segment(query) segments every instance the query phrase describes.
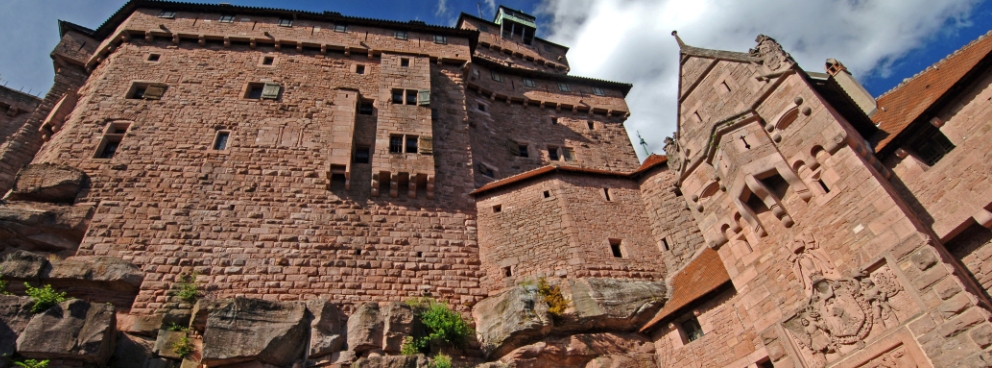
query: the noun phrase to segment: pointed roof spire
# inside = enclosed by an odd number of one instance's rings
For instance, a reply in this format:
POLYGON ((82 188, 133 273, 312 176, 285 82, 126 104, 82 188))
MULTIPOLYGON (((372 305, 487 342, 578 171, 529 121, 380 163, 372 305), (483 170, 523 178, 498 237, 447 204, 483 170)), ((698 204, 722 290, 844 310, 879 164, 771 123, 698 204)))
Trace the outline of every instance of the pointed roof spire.
POLYGON ((685 47, 685 45, 681 38, 678 36, 677 31, 678 30, 673 30, 671 33, 671 35, 675 37, 676 41, 681 49, 685 47))

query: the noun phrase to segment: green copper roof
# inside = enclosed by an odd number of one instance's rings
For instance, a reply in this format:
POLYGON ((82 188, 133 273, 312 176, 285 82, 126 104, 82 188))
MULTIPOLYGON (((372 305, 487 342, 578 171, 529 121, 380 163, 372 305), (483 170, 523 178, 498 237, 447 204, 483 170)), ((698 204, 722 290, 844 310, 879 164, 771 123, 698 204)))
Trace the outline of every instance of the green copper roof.
POLYGON ((504 20, 509 20, 522 25, 534 28, 536 29, 536 19, 532 16, 525 13, 502 6, 500 6, 493 23, 502 24, 504 20))

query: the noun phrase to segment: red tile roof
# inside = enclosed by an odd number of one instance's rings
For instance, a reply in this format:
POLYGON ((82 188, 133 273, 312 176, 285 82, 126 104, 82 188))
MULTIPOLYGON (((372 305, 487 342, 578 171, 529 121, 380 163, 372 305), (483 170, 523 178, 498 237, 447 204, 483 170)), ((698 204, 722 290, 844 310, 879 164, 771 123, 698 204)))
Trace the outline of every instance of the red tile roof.
POLYGON ((601 175, 607 175, 628 178, 633 177, 647 170, 656 166, 667 162, 667 157, 662 155, 650 155, 642 164, 638 169, 632 172, 625 172, 611 171, 563 165, 551 165, 545 166, 502 179, 491 182, 481 187, 470 193, 472 195, 476 195, 512 184, 520 182, 552 172, 560 171, 601 175))
POLYGON ((871 140, 876 142, 876 152, 880 152, 898 135, 917 119, 982 60, 992 51, 992 30, 972 42, 876 99, 880 110, 872 118, 880 130, 871 140))
POLYGON ((717 251, 707 247, 699 256, 673 278, 671 288, 673 293, 671 298, 653 318, 641 328, 640 332, 644 333, 650 330, 656 325, 684 307, 720 287, 731 280, 717 251))

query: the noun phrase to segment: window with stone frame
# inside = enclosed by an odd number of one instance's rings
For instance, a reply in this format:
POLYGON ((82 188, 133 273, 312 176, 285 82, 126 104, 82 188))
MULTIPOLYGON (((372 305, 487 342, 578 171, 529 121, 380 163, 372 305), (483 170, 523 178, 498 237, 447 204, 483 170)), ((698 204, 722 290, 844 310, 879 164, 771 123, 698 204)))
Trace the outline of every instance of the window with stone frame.
POLYGON ((920 123, 916 129, 907 138, 905 146, 910 150, 915 153, 918 158, 928 166, 933 166, 956 147, 943 133, 939 128, 928 122, 929 123, 920 123))
POLYGON ((127 92, 126 97, 128 99, 159 100, 162 98, 168 86, 166 84, 156 83, 134 82, 127 92))
POLYGON ((389 153, 399 154, 403 152, 403 135, 390 135, 389 144, 389 153))
POLYGON ((680 334, 683 340, 683 344, 687 344, 693 342, 704 336, 703 330, 696 316, 692 313, 690 313, 677 323, 680 334))
POLYGON ((554 161, 558 161, 560 160, 559 147, 555 146, 548 146, 548 154, 549 160, 554 161))
POLYGON ((400 66, 403 67, 409 67, 410 63, 410 59, 406 58, 401 58, 400 61, 400 66))
POLYGON ((477 171, 484 176, 491 178, 495 178, 495 174, 494 169, 485 164, 481 163, 477 163, 477 171))
POLYGON ((405 153, 419 153, 418 147, 419 137, 415 135, 405 135, 405 153))
POLYGON ((281 85, 277 83, 267 82, 259 82, 255 83, 249 83, 245 93, 244 98, 251 99, 270 99, 275 100, 279 98, 281 91, 281 85))
POLYGON ((562 147, 561 150, 563 161, 572 162, 576 161, 575 158, 574 149, 569 147, 562 147))
POLYGON ((622 239, 618 239, 610 238, 608 240, 610 247, 610 251, 614 258, 625 258, 624 250, 623 248, 622 239))
POLYGON ((127 122, 116 122, 110 124, 105 131, 104 136, 99 144, 93 158, 104 159, 109 159, 114 157, 118 152, 123 139, 131 124, 127 122))
POLYGON ((214 141, 213 146, 213 150, 224 150, 228 147, 228 143, 230 135, 230 131, 223 130, 217 132, 214 141))

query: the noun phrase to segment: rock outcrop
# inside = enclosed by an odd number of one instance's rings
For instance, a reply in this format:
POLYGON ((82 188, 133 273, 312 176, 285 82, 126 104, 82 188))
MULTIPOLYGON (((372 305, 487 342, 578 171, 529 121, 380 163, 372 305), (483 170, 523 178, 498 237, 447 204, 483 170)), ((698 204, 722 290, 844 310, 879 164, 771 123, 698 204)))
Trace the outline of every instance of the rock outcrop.
POLYGON ((17 202, 0 205, 0 244, 15 248, 53 252, 73 251, 78 247, 84 235, 93 211, 93 205, 79 205, 71 206, 32 202, 17 202))
POLYGON ((307 316, 305 305, 301 302, 279 302, 241 298, 224 300, 215 308, 209 310, 203 340, 203 354, 202 363, 211 366, 220 366, 242 362, 257 361, 278 366, 288 366, 303 358, 310 322, 307 316))
POLYGON ((365 358, 361 358, 352 364, 351 368, 425 368, 430 366, 430 361, 424 355, 418 354, 417 355, 383 356, 376 356, 365 358))
POLYGON ((54 289, 66 292, 68 296, 82 299, 97 303, 109 302, 121 309, 128 309, 138 293, 145 273, 132 264, 116 257, 92 256, 70 257, 64 260, 49 261, 45 255, 19 250, 9 254, 0 265, 0 275, 10 283, 9 288, 12 292, 20 292, 24 291, 23 282, 29 282, 35 286, 42 284, 51 284, 54 289))
POLYGON ((87 302, 83 300, 75 299, 61 303, 34 317, 30 320, 17 340, 17 352, 23 357, 35 359, 66 359, 101 365, 106 364, 114 350, 116 333, 115 326, 115 309, 113 305, 87 302))
POLYGON ((377 350, 382 348, 381 343, 383 335, 384 326, 379 304, 375 303, 366 303, 359 306, 349 318, 347 324, 347 341, 349 350, 358 353, 371 350, 377 350))
POLYGON ((547 313, 548 306, 538 294, 536 288, 519 286, 502 292, 481 301, 473 308, 472 315, 476 322, 477 337, 482 345, 483 350, 489 357, 499 357, 520 346, 537 340, 547 335, 553 329, 553 322, 551 316, 547 313))
POLYGON ((21 250, 17 250, 8 254, 0 265, 0 275, 5 280, 16 283, 26 281, 37 282, 43 278, 47 278, 51 272, 52 266, 50 262, 44 255, 21 250))
POLYGON ((572 312, 555 327, 555 332, 575 332, 595 330, 604 330, 618 332, 632 331, 642 326, 665 304, 666 288, 664 281, 653 282, 647 281, 603 278, 569 279, 569 289, 571 293, 572 312))
POLYGON ((18 173, 12 189, 5 199, 11 201, 26 201, 56 203, 72 203, 81 189, 86 185, 87 177, 82 170, 69 166, 43 163, 41 164, 32 164, 25 167, 18 173))
POLYGON ((651 341, 645 337, 637 334, 595 333, 589 334, 579 334, 540 342, 518 348, 503 357, 499 361, 516 368, 586 367, 656 367, 654 356, 655 349, 651 341))
POLYGON ((0 356, 12 356, 16 349, 16 341, 19 335, 22 333, 33 316, 31 310, 34 304, 33 300, 27 297, 16 296, 12 295, 0 295, 0 356))
POLYGON ((322 299, 315 299, 306 302, 307 310, 314 316, 311 324, 309 357, 314 358, 326 356, 342 350, 344 348, 345 340, 343 334, 345 330, 344 315, 337 306, 322 299))

